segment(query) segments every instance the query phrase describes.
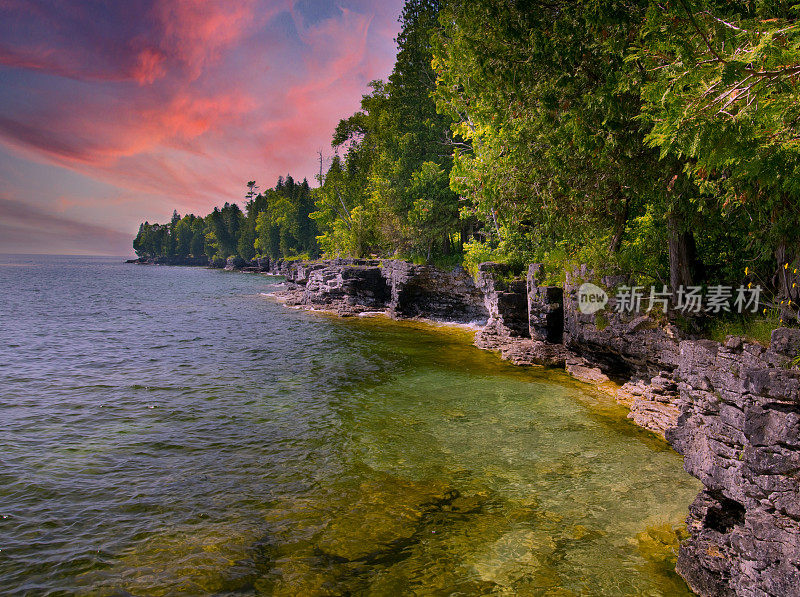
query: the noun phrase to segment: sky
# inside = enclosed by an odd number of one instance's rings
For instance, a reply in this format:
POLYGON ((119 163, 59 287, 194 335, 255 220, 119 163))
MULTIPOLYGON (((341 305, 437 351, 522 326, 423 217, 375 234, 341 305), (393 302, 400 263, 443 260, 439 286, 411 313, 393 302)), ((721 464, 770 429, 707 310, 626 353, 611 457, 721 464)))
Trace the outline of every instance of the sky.
POLYGON ((246 182, 255 179, 261 188, 273 186, 280 175, 312 179, 319 172, 318 150, 331 157, 330 140, 337 121, 355 112, 370 80, 387 78, 394 63, 402 0, 126 0, 122 1, 0 0, 0 253, 34 253, 128 255, 140 221, 167 222, 173 211, 203 215, 227 201, 243 203, 246 182))

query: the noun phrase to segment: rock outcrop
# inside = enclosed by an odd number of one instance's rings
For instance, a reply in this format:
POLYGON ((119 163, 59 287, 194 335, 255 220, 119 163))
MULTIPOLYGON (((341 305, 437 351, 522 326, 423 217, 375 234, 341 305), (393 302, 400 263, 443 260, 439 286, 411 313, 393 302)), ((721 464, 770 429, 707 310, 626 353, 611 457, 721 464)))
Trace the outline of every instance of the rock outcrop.
POLYGON ((692 504, 687 522, 690 538, 681 545, 677 569, 695 591, 703 595, 766 595, 783 596, 800 594, 800 372, 787 368, 790 359, 800 347, 800 330, 779 329, 775 332, 769 349, 731 336, 724 344, 708 341, 686 341, 681 343, 678 373, 682 406, 679 424, 667 434, 675 448, 685 456, 685 469, 703 482, 705 489, 692 504))
POLYGON ((487 318, 482 294, 466 271, 461 268, 446 271, 430 266, 417 265, 403 261, 389 260, 339 259, 314 263, 277 261, 272 264, 271 273, 285 276, 289 287, 282 293, 289 304, 327 310, 346 316, 368 311, 384 311, 394 318, 424 318, 454 322, 484 324, 487 318))
POLYGON ((548 286, 540 284, 540 278, 543 273, 543 266, 539 264, 531 264, 528 269, 526 281, 527 301, 527 311, 529 336, 535 340, 556 344, 561 344, 563 340, 564 324, 564 289, 559 286, 548 286))
POLYGON ((487 262, 479 265, 476 285, 483 295, 483 302, 488 314, 488 321, 482 333, 488 335, 493 334, 501 338, 523 338, 530 337, 529 330, 526 281, 518 278, 510 278, 508 265, 491 262, 487 262))
POLYGON ((593 365, 605 376, 624 385, 616 393, 616 399, 630 409, 629 419, 663 437, 666 431, 677 424, 679 412, 679 398, 677 382, 674 375, 680 360, 679 343, 687 337, 661 313, 621 312, 612 289, 629 281, 621 276, 603 278, 596 282, 609 291, 609 302, 604 310, 586 315, 578 307, 578 292, 582 283, 594 280, 591 272, 584 267, 574 272, 568 272, 565 286, 564 317, 564 344, 571 351, 593 365))
POLYGON ((294 279, 296 283, 305 285, 305 304, 332 307, 339 306, 340 310, 355 312, 362 310, 378 310, 387 308, 392 293, 379 266, 350 265, 346 267, 338 266, 323 267, 313 266, 302 275, 294 279))
POLYGON ((236 257, 232 256, 227 258, 226 263, 224 270, 228 271, 241 270, 248 264, 244 259, 240 257, 236 257))
MULTIPOLYGON (((632 378, 649 380, 665 371, 669 372, 677 368, 679 353, 678 345, 684 336, 678 328, 657 315, 617 312, 617 298, 610 292, 608 305, 604 310, 591 314, 583 314, 578 308, 577 294, 581 284, 592 279, 591 272, 584 267, 574 272, 568 272, 564 292, 564 343, 569 349, 595 363, 610 377, 625 380, 632 378)), ((628 282, 623 276, 601 278, 600 285, 611 291, 620 284, 628 282)))
POLYGON ((556 367, 564 367, 568 353, 560 341, 562 327, 560 295, 535 287, 531 291, 531 279, 513 278, 507 265, 490 262, 479 264, 477 285, 483 294, 488 317, 486 325, 476 333, 474 343, 480 348, 499 351, 502 358, 518 365, 536 365, 556 367), (558 343, 547 340, 559 337, 558 343))
POLYGON ((381 268, 387 283, 391 289, 391 297, 388 307, 390 314, 395 317, 420 317, 445 320, 464 323, 476 322, 481 324, 485 323, 487 316, 482 294, 469 274, 464 269, 459 267, 447 272, 433 266, 412 264, 404 261, 391 260, 382 262, 381 268))
POLYGON ((269 272, 270 270, 271 261, 269 257, 258 257, 255 261, 258 269, 262 272, 269 272))
POLYGON ((616 391, 615 396, 616 400, 630 409, 629 417, 638 425, 652 431, 665 438, 666 432, 677 425, 680 412, 678 386, 672 375, 665 372, 647 381, 630 381, 626 383, 616 391))

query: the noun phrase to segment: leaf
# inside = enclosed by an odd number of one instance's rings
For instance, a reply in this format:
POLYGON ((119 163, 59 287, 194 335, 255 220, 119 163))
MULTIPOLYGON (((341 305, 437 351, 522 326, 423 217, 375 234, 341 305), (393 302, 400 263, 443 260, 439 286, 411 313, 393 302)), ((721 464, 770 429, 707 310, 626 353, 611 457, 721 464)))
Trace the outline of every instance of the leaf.
POLYGON ((727 62, 723 66, 721 81, 724 86, 728 86, 742 79, 747 65, 737 60, 731 60, 727 62))

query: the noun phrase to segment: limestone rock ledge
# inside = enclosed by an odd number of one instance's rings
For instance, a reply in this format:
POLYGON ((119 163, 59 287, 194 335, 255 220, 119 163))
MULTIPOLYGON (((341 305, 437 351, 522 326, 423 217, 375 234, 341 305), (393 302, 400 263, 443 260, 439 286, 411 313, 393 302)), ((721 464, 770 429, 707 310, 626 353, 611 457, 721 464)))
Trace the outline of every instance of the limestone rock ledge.
POLYGON ((141 257, 134 259, 128 259, 125 263, 141 265, 159 265, 182 266, 187 266, 204 267, 209 265, 209 261, 207 257, 203 256, 199 257, 173 257, 162 256, 158 257, 141 257))
POLYGON ((343 316, 350 316, 365 312, 382 311, 395 318, 422 318, 480 325, 486 324, 487 314, 482 293, 467 272, 461 268, 445 271, 434 267, 393 260, 339 259, 315 263, 277 261, 271 265, 270 273, 286 276, 286 287, 279 295, 287 304, 328 311, 343 316))
POLYGON ((667 434, 675 448, 685 456, 685 469, 703 482, 705 488, 692 505, 687 521, 690 537, 681 547, 677 569, 695 591, 703 595, 800 595, 800 372, 787 368, 790 357, 800 346, 800 330, 779 329, 775 332, 769 349, 731 336, 724 344, 708 341, 686 341, 681 343, 678 373, 682 406, 678 425, 667 434))

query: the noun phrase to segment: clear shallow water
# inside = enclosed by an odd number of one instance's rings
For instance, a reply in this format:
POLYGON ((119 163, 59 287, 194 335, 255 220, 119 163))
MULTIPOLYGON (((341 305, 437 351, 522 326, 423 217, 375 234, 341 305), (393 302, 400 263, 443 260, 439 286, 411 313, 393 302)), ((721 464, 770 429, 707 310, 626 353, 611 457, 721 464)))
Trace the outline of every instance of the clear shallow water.
POLYGON ((381 320, 339 320, 285 309, 264 296, 275 279, 192 268, 136 267, 111 259, 0 256, 0 285, 4 302, 0 345, 0 593, 123 595, 242 594, 309 595, 682 595, 688 591, 673 571, 676 532, 699 485, 682 471, 679 456, 625 420, 625 410, 559 374, 519 369, 470 346, 467 334, 381 320))

